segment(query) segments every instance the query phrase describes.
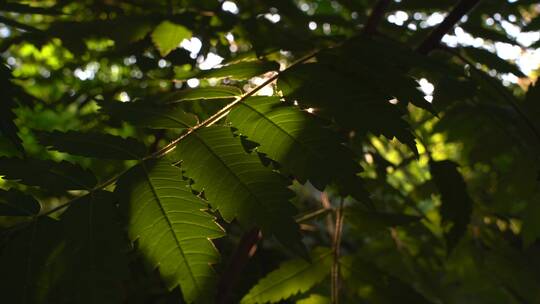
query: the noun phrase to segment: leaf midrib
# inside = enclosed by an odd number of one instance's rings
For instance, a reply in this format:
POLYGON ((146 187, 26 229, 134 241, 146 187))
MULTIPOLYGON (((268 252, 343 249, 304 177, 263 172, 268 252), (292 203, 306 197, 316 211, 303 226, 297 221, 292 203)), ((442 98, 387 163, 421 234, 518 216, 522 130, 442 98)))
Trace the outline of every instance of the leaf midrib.
POLYGON ((192 279, 193 285, 197 291, 197 294, 200 294, 201 290, 197 283, 195 276, 189 264, 188 264, 186 256, 182 248, 174 230, 172 224, 167 215, 159 197, 150 178, 149 173, 143 161, 141 165, 144 171, 144 175, 155 198, 158 206, 166 221, 168 227, 174 239, 178 249, 182 257, 182 261, 185 265, 187 270, 188 270, 189 276, 192 279))

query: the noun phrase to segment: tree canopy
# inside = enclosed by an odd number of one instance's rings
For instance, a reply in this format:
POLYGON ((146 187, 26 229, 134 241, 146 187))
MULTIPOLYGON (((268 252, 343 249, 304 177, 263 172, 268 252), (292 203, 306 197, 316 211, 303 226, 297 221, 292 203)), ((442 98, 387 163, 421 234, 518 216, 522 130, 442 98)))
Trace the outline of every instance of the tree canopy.
POLYGON ((535 82, 540 68, 540 6, 537 1, 458 0, 454 1, 382 0, 50 0, 0 1, 0 302, 5 303, 400 303, 540 303, 540 85, 535 82))

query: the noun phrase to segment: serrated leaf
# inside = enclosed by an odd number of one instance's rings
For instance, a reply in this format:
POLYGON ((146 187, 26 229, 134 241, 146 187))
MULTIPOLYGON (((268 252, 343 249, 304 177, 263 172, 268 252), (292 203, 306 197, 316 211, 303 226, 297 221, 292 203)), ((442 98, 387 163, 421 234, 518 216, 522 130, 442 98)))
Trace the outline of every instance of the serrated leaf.
POLYGON ((10 158, 0 157, 0 174, 4 179, 11 180, 16 180, 23 184, 31 186, 38 186, 48 190, 58 191, 69 190, 88 190, 95 186, 97 182, 95 176, 89 171, 84 169, 77 165, 65 161, 57 162, 43 160, 10 158))
POLYGON ((18 190, 14 189, 4 190, 0 189, 0 216, 32 216, 38 214, 41 208, 39 202, 30 195, 24 193, 18 190))
POLYGON ((311 254, 311 262, 301 259, 295 259, 282 263, 279 268, 273 271, 260 280, 241 300, 241 304, 272 303, 279 302, 299 293, 304 293, 320 282, 330 273, 332 257, 332 251, 328 248, 316 248, 311 254))
POLYGON ((174 92, 165 98, 167 103, 191 100, 198 100, 219 99, 234 98, 238 97, 242 95, 242 91, 238 88, 231 86, 213 86, 209 87, 192 88, 185 89, 174 92))
POLYGON ((166 56, 170 52, 178 47, 182 40, 190 38, 192 34, 190 30, 185 27, 181 25, 176 24, 169 21, 162 21, 153 31, 151 35, 152 40, 159 51, 162 57, 166 56))
POLYGON ((225 65, 221 67, 208 70, 202 71, 193 77, 200 78, 223 78, 227 77, 236 80, 243 80, 251 78, 265 73, 271 71, 279 71, 279 64, 275 62, 271 61, 247 61, 245 62, 241 62, 225 65))
POLYGON ((430 161, 430 170, 433 179, 441 195, 441 199, 442 203, 441 208, 442 224, 445 225, 445 238, 447 242, 447 249, 449 253, 457 244, 466 232, 471 217, 473 202, 468 193, 465 182, 457 169, 458 165, 451 161, 446 160, 442 161, 430 161))
POLYGON ((298 254, 303 254, 305 249, 302 243, 299 228, 293 218, 296 211, 293 205, 288 201, 295 195, 288 187, 289 183, 284 177, 262 165, 258 157, 252 154, 248 154, 243 148, 239 138, 235 138, 228 127, 213 126, 197 130, 188 136, 178 144, 175 157, 182 161, 182 169, 186 171, 186 176, 192 178, 195 182, 194 186, 203 191, 206 197, 214 208, 218 209, 225 220, 231 222, 235 217, 245 226, 258 226, 266 233, 273 235, 288 249, 298 254))
POLYGON ((182 180, 182 171, 164 161, 158 162, 146 161, 132 168, 119 179, 116 190, 120 198, 122 207, 128 220, 128 230, 131 240, 138 241, 139 249, 147 259, 152 268, 159 268, 160 273, 167 287, 171 289, 179 285, 187 302, 203 302, 211 297, 211 293, 214 282, 214 274, 211 264, 216 263, 218 259, 218 253, 210 240, 223 236, 223 231, 214 221, 214 217, 204 211, 206 206, 204 201, 193 194, 187 182, 182 180))
POLYGON ((37 131, 36 135, 39 141, 42 145, 50 147, 55 150, 81 156, 114 159, 142 159, 146 154, 146 148, 143 144, 132 138, 124 138, 108 134, 96 133, 86 133, 74 131, 62 132, 58 131, 48 132, 43 132, 37 131))
POLYGON ((193 126, 198 123, 198 118, 193 114, 187 113, 178 105, 150 105, 139 102, 122 103, 116 102, 101 105, 103 110, 104 111, 113 117, 126 121, 138 127, 156 129, 185 129, 193 126))
POLYGON ((369 201, 368 193, 362 188, 361 180, 356 174, 362 171, 359 165, 355 162, 353 153, 340 143, 337 134, 326 127, 313 116, 297 107, 287 105, 280 101, 278 97, 253 97, 237 105, 231 112, 228 117, 234 127, 239 129, 240 133, 259 144, 258 150, 279 163, 287 174, 292 174, 303 183, 308 180, 321 191, 328 185, 335 182, 345 195, 350 194, 358 200, 369 201))
POLYGON ((62 274, 63 270, 54 267, 52 262, 61 251, 63 245, 61 241, 62 227, 59 222, 48 217, 40 217, 22 230, 3 248, 0 258, 0 269, 2 269, 2 276, 9 279, 4 279, 0 285, 0 292, 4 301, 15 304, 40 303, 47 303, 47 295, 51 288, 56 284, 58 275, 62 274))
POLYGON ((355 130, 357 136, 362 136, 369 132, 378 135, 383 135, 390 139, 396 138, 403 143, 409 146, 414 153, 418 154, 414 136, 407 122, 402 117, 406 114, 399 107, 388 102, 391 97, 387 92, 367 89, 357 84, 357 80, 347 78, 326 66, 319 64, 310 63, 294 67, 281 74, 276 85, 289 100, 297 100, 303 107, 312 107, 321 115, 333 120, 343 128, 355 130), (336 92, 340 92, 339 98, 335 97, 336 92))
POLYGON ((122 285, 128 274, 127 255, 127 245, 123 238, 123 232, 116 217, 117 211, 115 206, 116 198, 112 193, 104 191, 96 191, 79 198, 72 202, 67 210, 62 214, 60 222, 65 234, 66 246, 58 262, 65 264, 68 271, 61 277, 62 281, 61 286, 55 292, 57 297, 70 299, 73 303, 120 303, 123 298, 122 285))

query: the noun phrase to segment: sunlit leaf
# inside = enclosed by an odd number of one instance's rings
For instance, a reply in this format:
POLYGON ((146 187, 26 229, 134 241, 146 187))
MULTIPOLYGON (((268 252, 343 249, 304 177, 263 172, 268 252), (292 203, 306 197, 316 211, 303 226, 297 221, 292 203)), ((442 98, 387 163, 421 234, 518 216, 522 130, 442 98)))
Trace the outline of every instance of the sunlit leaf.
POLYGON ((211 264, 216 263, 218 259, 218 253, 210 240, 222 236, 222 230, 214 221, 214 217, 205 212, 206 206, 204 201, 193 194, 187 182, 182 180, 182 170, 165 162, 154 162, 148 161, 135 166, 122 176, 118 182, 116 191, 121 199, 121 204, 128 221, 128 230, 131 240, 138 242, 139 250, 143 253, 152 269, 158 268, 161 275, 168 288, 172 289, 179 285, 187 302, 204 302, 211 298, 215 278, 211 264))

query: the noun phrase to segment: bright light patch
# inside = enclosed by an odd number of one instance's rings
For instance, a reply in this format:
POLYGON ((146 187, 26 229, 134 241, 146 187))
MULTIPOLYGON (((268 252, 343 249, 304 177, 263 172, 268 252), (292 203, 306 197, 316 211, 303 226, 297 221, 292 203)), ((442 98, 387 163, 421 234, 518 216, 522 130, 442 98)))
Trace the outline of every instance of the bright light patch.
POLYGON ((237 14, 239 13, 239 9, 235 2, 229 1, 224 1, 222 5, 222 10, 225 11, 229 12, 233 14, 237 14))
MULTIPOLYGON (((260 89, 256 94, 256 95, 265 96, 272 96, 274 93, 273 87, 270 85, 266 85, 266 86, 260 89)), ((263 84, 266 80, 265 78, 259 77, 254 77, 249 81, 256 86, 259 86, 263 84)))
POLYGON ((274 14, 268 13, 264 15, 265 18, 273 23, 275 23, 279 22, 281 18, 279 14, 274 14))
POLYGON ((212 53, 210 52, 204 60, 199 64, 199 68, 202 70, 207 70, 213 68, 218 65, 223 61, 223 58, 220 56, 214 53, 212 53))
POLYGON ((118 97, 121 102, 129 102, 131 100, 129 94, 128 96, 127 92, 124 91, 120 93, 118 97))
POLYGON ((199 86, 200 82, 199 80, 195 78, 190 78, 192 79, 187 80, 187 83, 190 88, 194 88, 199 86))
POLYGON ((202 43, 198 38, 194 37, 191 37, 193 38, 183 40, 180 45, 181 47, 190 52, 190 57, 192 58, 196 58, 202 47, 202 43))
POLYGON ((160 59, 158 62, 158 66, 161 68, 163 68, 167 66, 167 62, 163 59, 160 59))
POLYGON ((308 25, 309 29, 312 30, 316 30, 317 28, 317 23, 313 21, 310 21, 308 25))

